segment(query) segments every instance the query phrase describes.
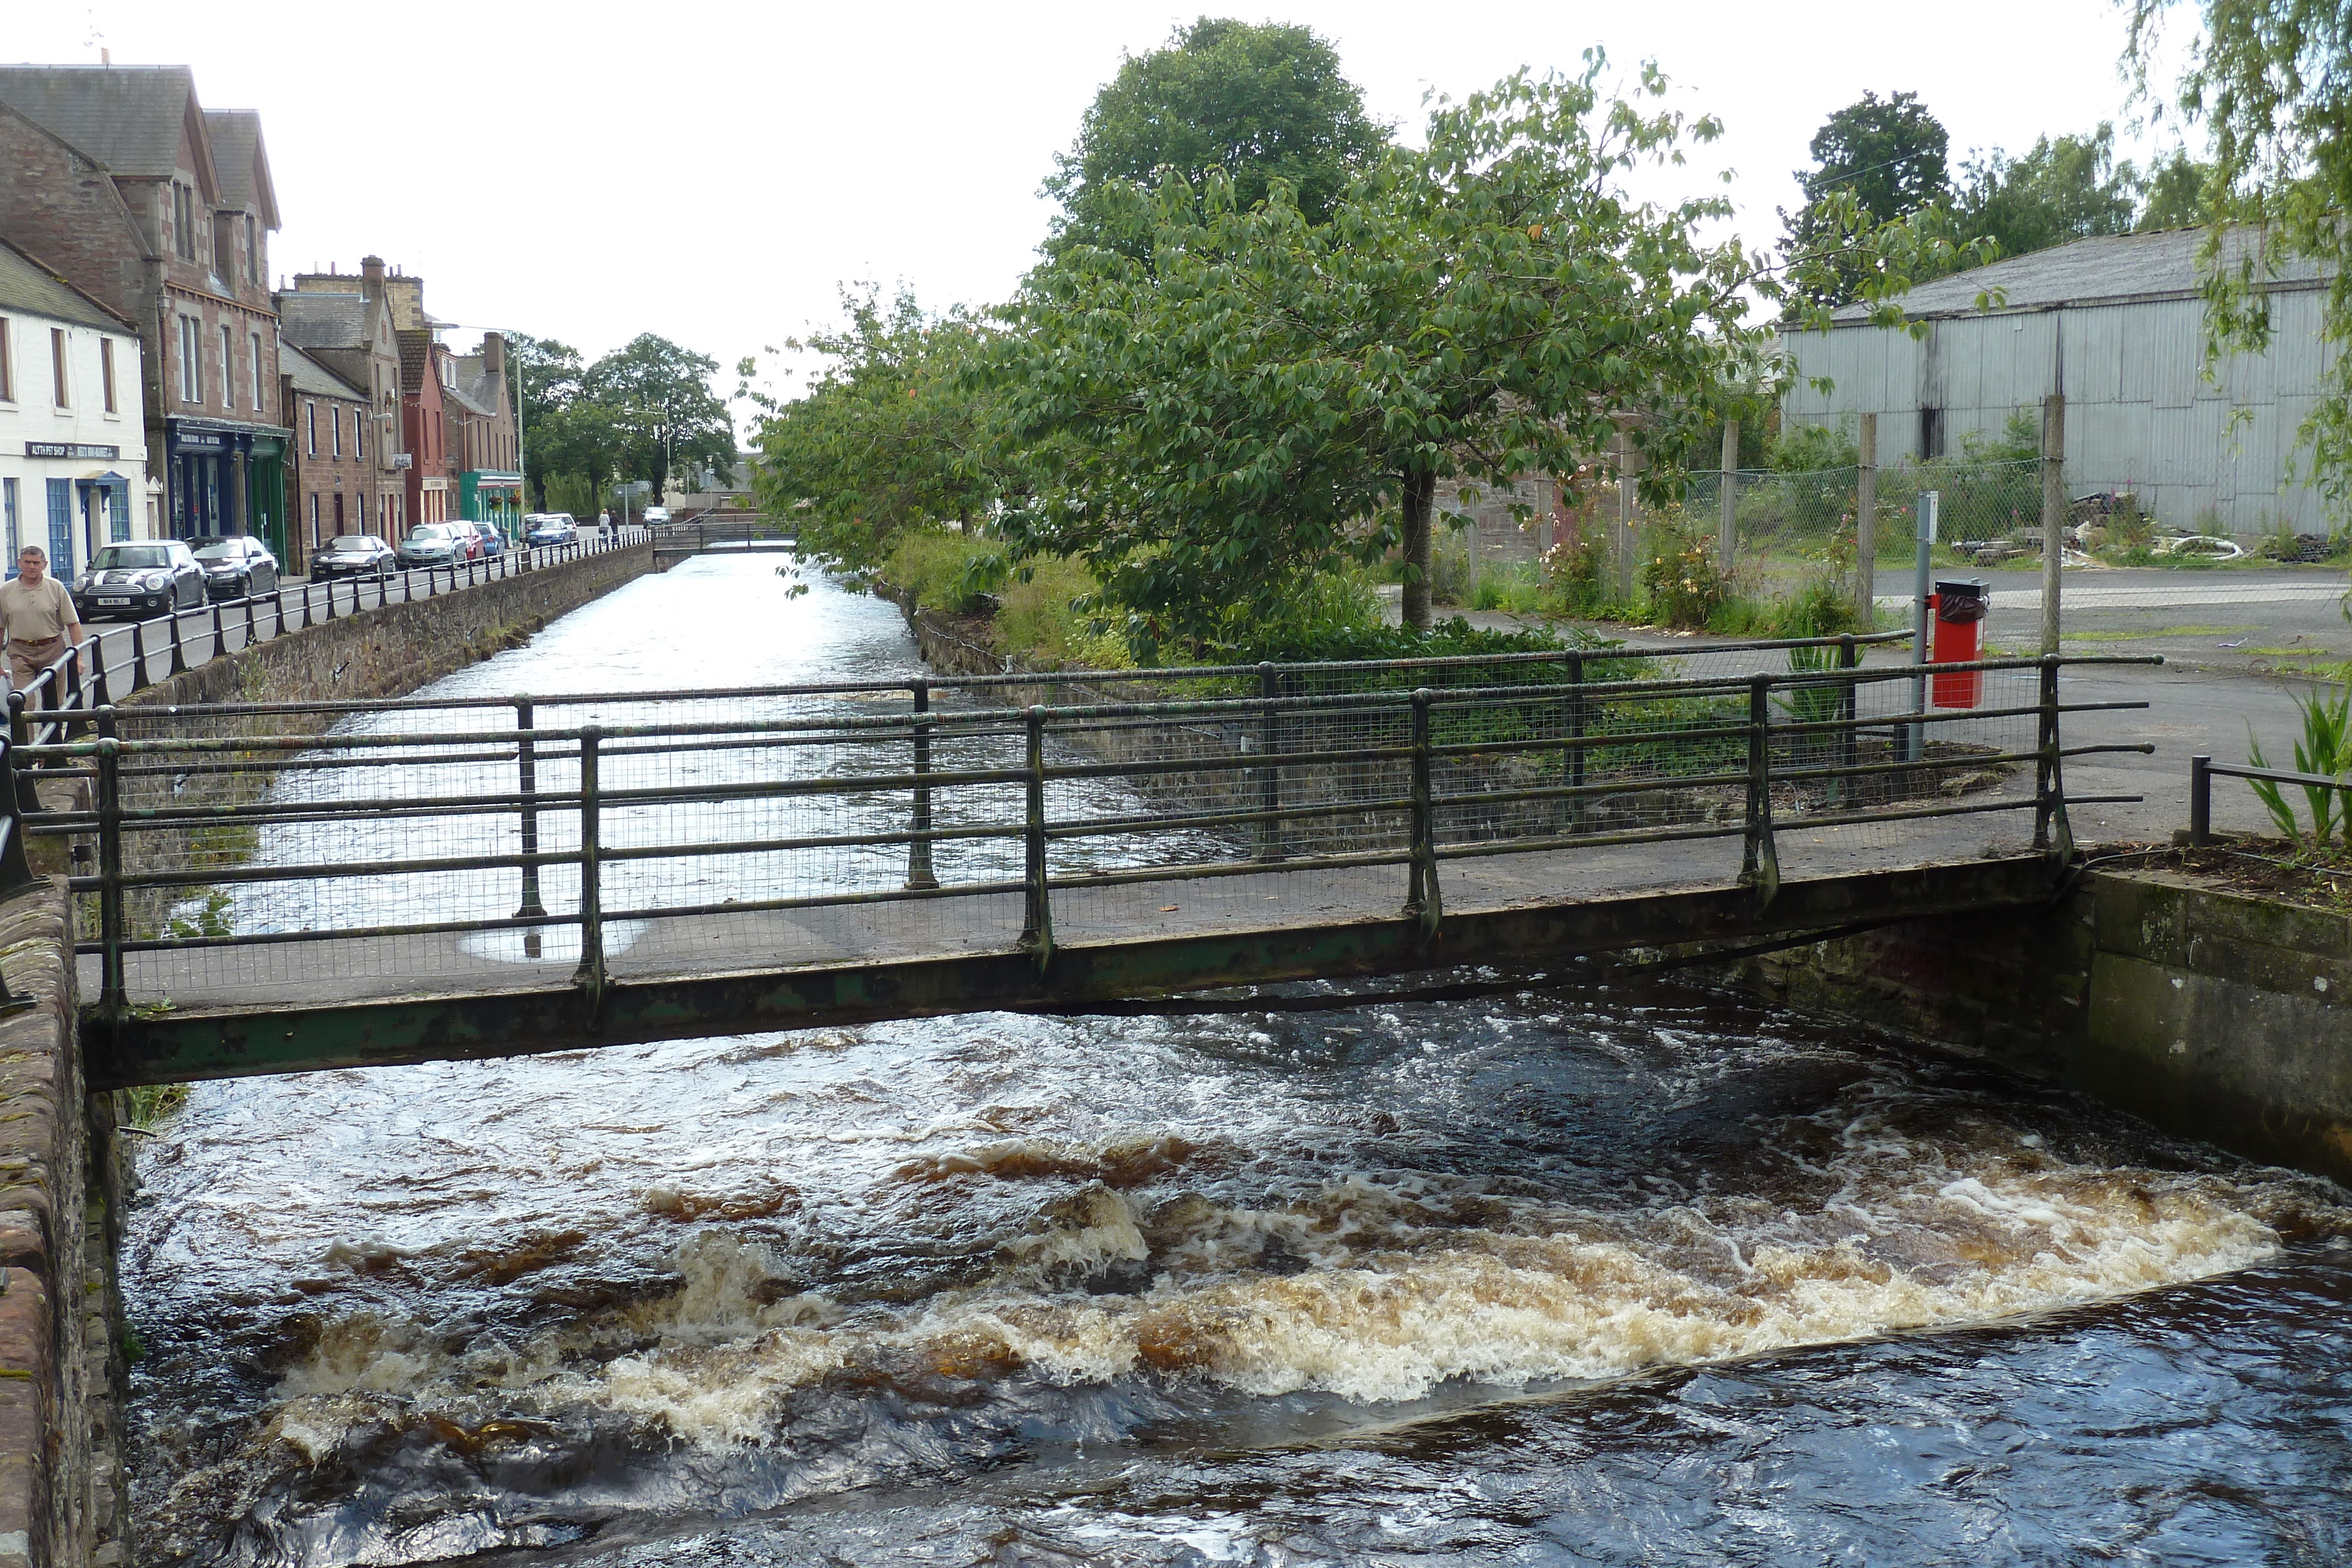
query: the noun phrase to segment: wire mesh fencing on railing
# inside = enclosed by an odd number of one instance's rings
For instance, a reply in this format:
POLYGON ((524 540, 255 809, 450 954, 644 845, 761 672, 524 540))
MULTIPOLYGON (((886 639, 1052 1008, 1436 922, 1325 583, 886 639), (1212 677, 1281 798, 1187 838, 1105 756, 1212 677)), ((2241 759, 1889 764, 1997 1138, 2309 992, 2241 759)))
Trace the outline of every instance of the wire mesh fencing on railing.
POLYGON ((72 887, 90 990, 108 1005, 258 1009, 399 994, 467 993, 1025 948, 1044 959, 1060 946, 1394 917, 1679 883, 1776 884, 1783 867, 1975 856, 1993 840, 1969 824, 2007 812, 2014 847, 2065 850, 2064 758, 2117 747, 2063 747, 2060 716, 2095 706, 2061 702, 2058 663, 2008 661, 1915 671, 1829 665, 1732 677, 1660 680, 1597 661, 1573 681, 1212 695, 1194 699, 995 706, 972 689, 868 685, 784 691, 98 711, 95 738, 22 753, 87 803, 34 817, 31 831, 85 848, 72 887))

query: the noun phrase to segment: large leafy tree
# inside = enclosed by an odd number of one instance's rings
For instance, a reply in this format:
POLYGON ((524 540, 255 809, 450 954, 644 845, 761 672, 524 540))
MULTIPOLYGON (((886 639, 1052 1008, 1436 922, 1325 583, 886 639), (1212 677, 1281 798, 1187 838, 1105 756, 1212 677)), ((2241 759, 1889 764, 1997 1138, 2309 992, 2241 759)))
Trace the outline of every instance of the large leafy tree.
MULTIPOLYGON (((2336 507, 2352 510, 2352 8, 2339 0, 2196 0, 2200 29, 2178 95, 2182 112, 2211 131, 2214 167, 2203 185, 2203 211, 2215 219, 2203 252, 2209 359, 2267 349, 2273 332, 2267 285, 2289 267, 2313 267, 2329 277, 2322 331, 2333 350, 2322 392, 2298 432, 2315 479, 2336 507)), ((2130 58, 2145 76, 2169 0, 2134 0, 2130 58)))
MULTIPOLYGON (((1804 200, 1793 214, 1783 209, 1783 253, 1792 257, 1836 252, 1856 209, 1876 224, 1893 223, 1945 204, 1950 197, 1948 131, 1913 92, 1895 92, 1885 100, 1867 91, 1861 99, 1832 113, 1811 140, 1811 168, 1796 171, 1804 200)), ((1836 307, 1861 297, 1865 272, 1859 259, 1823 270, 1808 287, 1815 302, 1836 307)))
POLYGON ((2083 237, 2129 233, 2135 227, 2142 183, 2133 164, 2114 159, 2112 124, 2103 123, 2086 136, 2042 137, 2026 155, 2013 158, 1998 149, 1966 162, 1962 185, 1952 205, 1959 231, 1990 238, 2003 256, 2025 254, 2083 237))
POLYGON ((526 475, 535 492, 537 510, 547 510, 546 486, 552 476, 573 471, 552 461, 562 444, 542 434, 579 394, 583 368, 578 350, 558 340, 518 333, 511 336, 509 353, 519 382, 523 426, 526 475))
POLYGON ((982 401, 961 383, 987 334, 982 323, 960 310, 941 319, 926 318, 911 293, 903 291, 887 305, 872 288, 844 294, 845 328, 810 335, 789 347, 823 355, 825 363, 803 397, 787 402, 762 400, 766 412, 756 437, 755 488, 767 510, 794 515, 802 553, 853 569, 877 566, 906 531, 948 522, 969 525, 984 516, 1000 486, 982 401))
POLYGON ((1334 48, 1305 26, 1203 18, 1176 31, 1166 47, 1128 59, 1087 110, 1074 149, 1061 155, 1045 186, 1066 208, 1051 246, 1104 244, 1113 236, 1105 208, 1107 193, 1124 182, 1156 184, 1160 168, 1172 169, 1199 194, 1212 170, 1223 171, 1235 203, 1245 210, 1265 200, 1276 181, 1287 185, 1291 202, 1312 222, 1322 222, 1351 179, 1377 161, 1388 141, 1387 129, 1366 116, 1360 90, 1342 75, 1334 48))
POLYGON ((711 386, 718 361, 653 334, 644 334, 590 366, 581 380, 581 397, 609 408, 624 438, 623 463, 626 476, 651 482, 656 499, 663 496, 670 473, 676 468, 731 467, 737 457, 732 423, 725 403, 711 386))
MULTIPOLYGON (((1719 196, 1664 208, 1637 203, 1621 188, 1625 170, 1716 135, 1716 124, 1601 98, 1597 51, 1576 79, 1513 79, 1431 114, 1425 151, 1395 150, 1315 225, 1278 181, 1254 208, 1218 173, 1201 191, 1171 171, 1153 193, 1125 183, 1102 193, 1116 246, 1076 246, 1034 274, 991 365, 1008 434, 1024 444, 1061 440, 1067 461, 1043 469, 1039 490, 1007 505, 1000 527, 1017 550, 1084 558, 1139 655, 1178 640, 1206 648, 1238 642, 1237 631, 1279 619, 1309 577, 1345 559, 1371 560, 1400 540, 1409 563, 1405 620, 1428 626, 1428 542, 1439 482, 1501 483, 1530 471, 1573 476, 1635 414, 1634 441, 1669 464, 1717 412, 1715 405, 1764 333, 1745 324, 1748 287, 1786 287, 1732 244, 1705 245, 1699 232, 1727 214, 1719 196)), ((1836 212, 1843 234, 1859 222, 1850 198, 1836 212)), ((1810 281, 1827 246, 1806 253, 1801 269, 1810 281)), ((1644 93, 1663 96, 1664 79, 1645 70, 1644 93)))

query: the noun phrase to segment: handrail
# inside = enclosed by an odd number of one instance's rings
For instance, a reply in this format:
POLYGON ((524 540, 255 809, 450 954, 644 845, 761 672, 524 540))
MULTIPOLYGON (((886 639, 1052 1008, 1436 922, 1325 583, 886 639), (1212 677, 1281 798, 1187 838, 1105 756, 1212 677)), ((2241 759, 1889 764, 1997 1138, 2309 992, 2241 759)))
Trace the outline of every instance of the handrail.
POLYGON ((2211 779, 2217 776, 2293 785, 2309 789, 2335 789, 2352 797, 2352 776, 2331 777, 2243 765, 2215 763, 2209 755, 2197 755, 2190 758, 2190 779, 2189 844, 2201 848, 2212 842, 2210 821, 2211 779))

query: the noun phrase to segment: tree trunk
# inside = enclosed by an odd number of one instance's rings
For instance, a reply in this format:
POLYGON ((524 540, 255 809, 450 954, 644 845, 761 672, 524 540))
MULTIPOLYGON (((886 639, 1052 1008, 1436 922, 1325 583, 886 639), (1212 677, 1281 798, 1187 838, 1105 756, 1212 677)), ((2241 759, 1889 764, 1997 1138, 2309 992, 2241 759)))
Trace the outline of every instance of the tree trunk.
POLYGON ((1407 474, 1402 493, 1402 556, 1411 570, 1402 590, 1402 618, 1405 628, 1426 632, 1432 622, 1432 515, 1435 476, 1426 473, 1407 474))

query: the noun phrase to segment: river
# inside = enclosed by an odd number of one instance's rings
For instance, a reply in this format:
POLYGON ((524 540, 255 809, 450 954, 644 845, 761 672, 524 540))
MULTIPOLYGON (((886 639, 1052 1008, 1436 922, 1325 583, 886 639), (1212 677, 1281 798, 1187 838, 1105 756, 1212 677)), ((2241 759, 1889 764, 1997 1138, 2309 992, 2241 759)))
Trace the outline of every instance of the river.
MULTIPOLYGON (((2352 1214, 2332 1185, 2246 1166, 1963 1061, 1687 988, 1649 985, 1307 1015, 1048 1021, 1000 1015, 201 1085, 142 1148, 121 1273, 136 1335, 130 1464, 143 1563, 966 1564, 2336 1563, 2352 1559, 2352 1214)), ((704 559, 627 587, 435 690, 541 693, 894 676, 917 668, 896 611, 820 580, 792 600, 766 561, 704 559)))

